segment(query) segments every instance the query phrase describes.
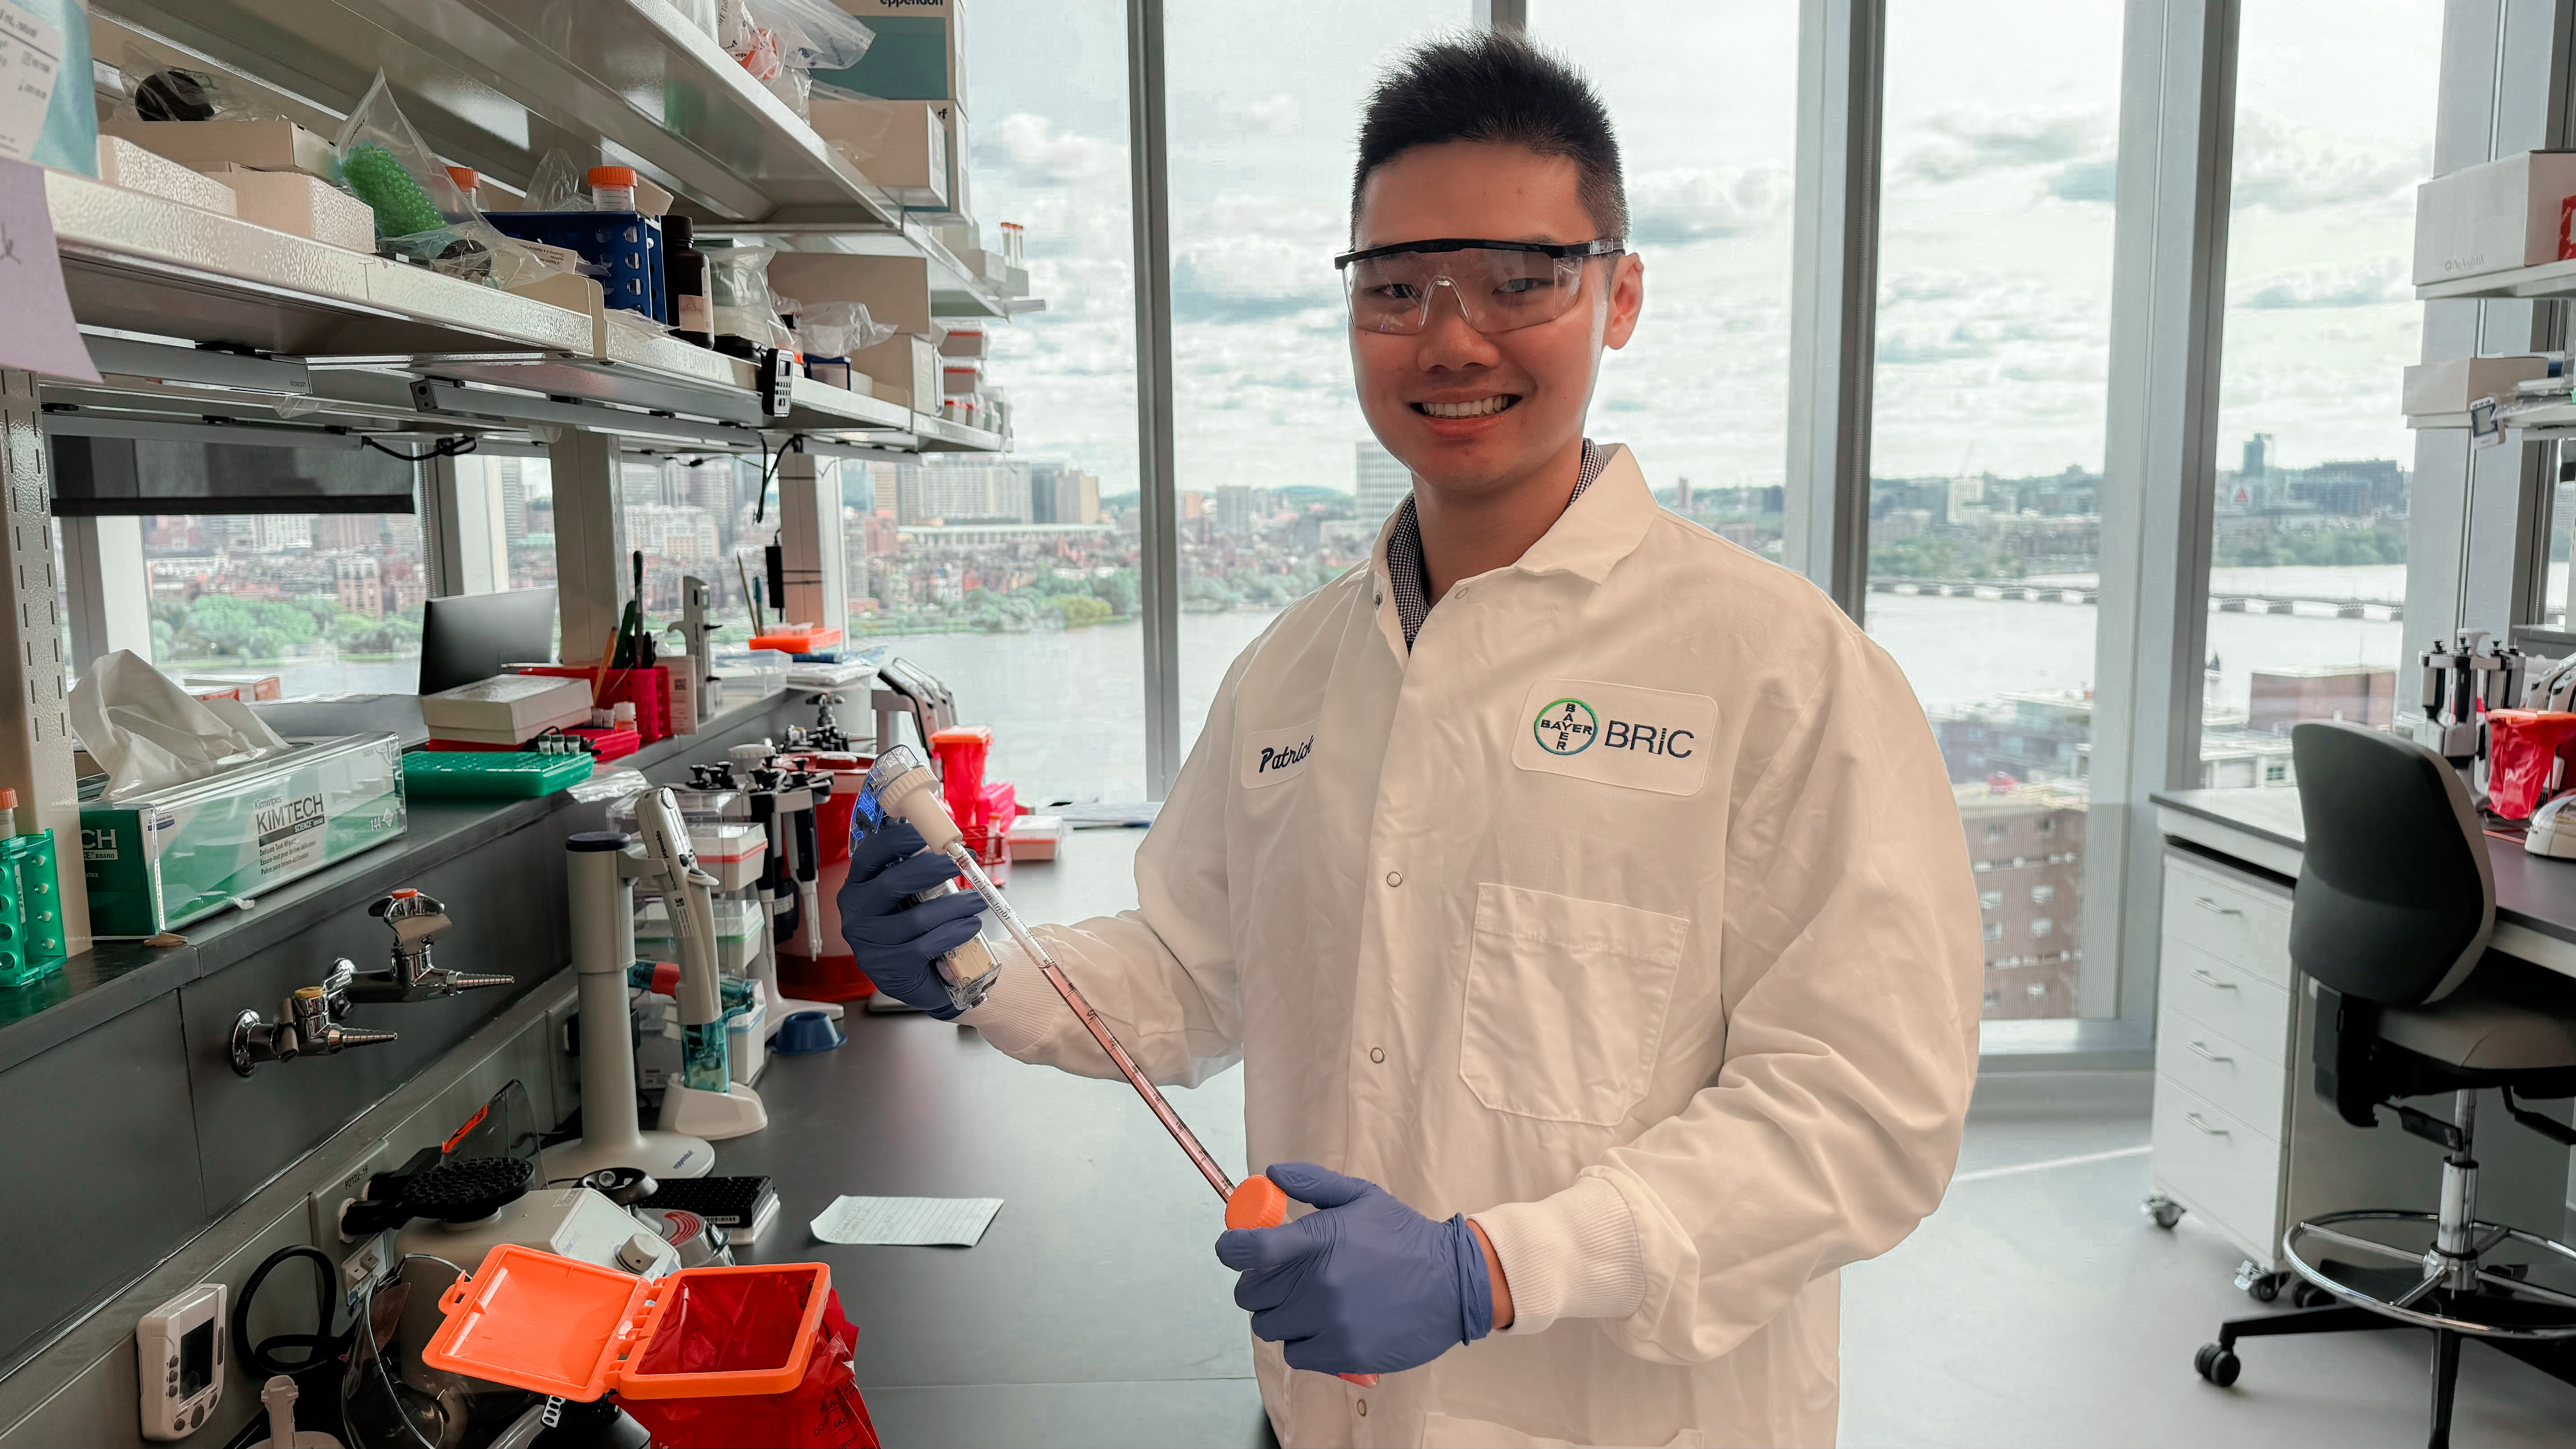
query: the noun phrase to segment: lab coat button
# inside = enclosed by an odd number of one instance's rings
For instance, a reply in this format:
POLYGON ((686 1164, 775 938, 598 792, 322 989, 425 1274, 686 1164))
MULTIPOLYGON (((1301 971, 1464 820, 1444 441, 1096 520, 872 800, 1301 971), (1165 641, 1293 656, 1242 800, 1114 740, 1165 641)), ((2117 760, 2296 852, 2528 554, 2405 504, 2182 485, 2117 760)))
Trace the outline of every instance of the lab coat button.
POLYGON ((1365 1399, 1360 1399, 1357 1404, 1357 1411, 1360 1417, 1365 1417, 1368 1412, 1368 1407, 1365 1399))
POLYGON ((1386 1058, 1382 1047, 1371 1047, 1369 1056, 1372 1063, 1382 1064, 1386 1058))
POLYGON ((1389 871, 1385 878, 1385 883, 1390 887, 1400 887, 1403 881, 1403 877, 1401 871, 1389 871))

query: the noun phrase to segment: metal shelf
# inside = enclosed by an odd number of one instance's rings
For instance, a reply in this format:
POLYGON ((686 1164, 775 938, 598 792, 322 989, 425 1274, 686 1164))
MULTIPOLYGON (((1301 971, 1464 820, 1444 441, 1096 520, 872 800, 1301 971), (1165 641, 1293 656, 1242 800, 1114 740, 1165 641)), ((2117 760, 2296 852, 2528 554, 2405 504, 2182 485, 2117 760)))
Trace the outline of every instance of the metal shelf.
POLYGON ((913 413, 911 430, 917 438, 919 451, 973 451, 1000 452, 1006 446, 1000 434, 987 430, 970 427, 929 414, 913 413))
POLYGON ((381 67, 405 115, 439 155, 523 190, 548 148, 629 165, 673 193, 704 234, 757 236, 827 249, 868 249, 880 238, 894 254, 927 256, 954 283, 940 292, 957 315, 999 317, 1015 310, 877 186, 664 0, 570 0, 539 6, 520 0, 107 0, 102 16, 281 91, 288 112, 342 117, 356 105, 381 67))
POLYGON ((2464 299, 2513 299, 2528 300, 2576 297, 2576 259, 2498 272, 2481 274, 2415 287, 2417 301, 2464 299))

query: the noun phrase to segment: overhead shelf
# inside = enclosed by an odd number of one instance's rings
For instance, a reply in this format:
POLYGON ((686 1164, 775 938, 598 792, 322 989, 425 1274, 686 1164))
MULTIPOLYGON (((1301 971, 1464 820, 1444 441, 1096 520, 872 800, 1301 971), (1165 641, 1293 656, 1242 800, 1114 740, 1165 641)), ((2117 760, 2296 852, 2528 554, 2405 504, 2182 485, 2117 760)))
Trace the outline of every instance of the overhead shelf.
POLYGON ((1029 308, 1012 305, 665 0, 572 0, 539 6, 520 0, 103 0, 107 18, 250 77, 305 103, 297 109, 345 117, 382 69, 405 115, 439 155, 523 190, 549 148, 628 165, 672 192, 705 234, 793 238, 796 244, 855 250, 872 233, 897 254, 928 256, 951 284, 941 291, 951 315, 1000 317, 1029 308))
POLYGON ((2417 301, 2473 299, 2531 300, 2576 297, 2576 259, 2499 272, 2485 273, 2415 287, 2417 301))

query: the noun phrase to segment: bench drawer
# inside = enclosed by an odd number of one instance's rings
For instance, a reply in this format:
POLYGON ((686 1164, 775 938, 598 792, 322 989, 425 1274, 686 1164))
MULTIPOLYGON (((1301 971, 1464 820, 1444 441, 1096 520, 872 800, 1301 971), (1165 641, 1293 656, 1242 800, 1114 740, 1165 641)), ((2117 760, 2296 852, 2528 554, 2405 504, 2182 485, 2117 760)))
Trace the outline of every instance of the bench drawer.
POLYGON ((2229 1115, 2269 1135, 2281 1136, 2288 1071, 2281 1063, 2169 1007, 2160 1012, 2156 1049, 2156 1071, 2207 1099, 2229 1115))
POLYGON ((2169 1076, 2160 1075, 2156 1083, 2152 1133, 2152 1177, 2161 1188, 2208 1215, 2248 1247, 2262 1245, 2262 1259, 2277 1255, 2281 1153, 2278 1141, 2238 1119, 2169 1076))
POLYGON ((2162 916, 2163 934, 2169 939, 2178 939, 2217 959, 2245 969, 2286 991, 2292 976, 2288 950, 2290 907, 2287 897, 2218 870, 2187 864, 2169 855, 2166 860, 2162 916))
POLYGON ((2288 991, 2236 964, 2232 964, 2168 935, 2163 942, 2159 996, 2159 1010, 2172 1010, 2247 1047, 2275 1064, 2285 1063, 2290 1054, 2287 1042, 2292 1005, 2288 991))

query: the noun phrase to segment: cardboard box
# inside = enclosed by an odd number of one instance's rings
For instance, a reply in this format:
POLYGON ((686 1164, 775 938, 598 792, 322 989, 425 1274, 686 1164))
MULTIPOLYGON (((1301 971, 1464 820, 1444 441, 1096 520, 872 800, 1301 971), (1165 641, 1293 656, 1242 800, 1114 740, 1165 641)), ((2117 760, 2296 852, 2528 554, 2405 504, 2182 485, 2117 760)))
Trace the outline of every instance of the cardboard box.
POLYGON ((2462 169, 2424 182, 2418 188, 2413 279, 2417 286, 2558 261, 2560 255, 2561 203, 2576 192, 2576 151, 2534 151, 2462 169))
POLYGON ((2488 397, 2510 398, 2519 382, 2547 376, 2548 361, 2536 356, 2449 359, 2406 367, 2404 375, 2403 411, 2418 426, 2468 426, 2467 411, 2473 403, 2488 397))
POLYGON ((364 202, 313 176, 299 171, 263 171, 235 166, 205 173, 232 189, 240 218, 278 231, 372 254, 375 241, 373 212, 364 202))
POLYGON ((865 22, 877 37, 860 63, 844 70, 814 72, 814 80, 870 96, 906 100, 961 100, 967 93, 963 63, 962 0, 834 0, 839 8, 865 22))
POLYGON ((234 165, 260 170, 298 170, 330 182, 337 179, 337 156, 331 140, 285 119, 178 121, 104 120, 99 132, 131 140, 163 156, 200 171, 234 165))
POLYGON ((980 326, 950 328, 940 341, 940 351, 943 358, 981 360, 988 357, 988 333, 980 326))
POLYGON ((942 397, 958 397, 980 392, 984 382, 981 364, 977 362, 963 362, 948 358, 942 363, 942 397))
POLYGON ((846 301, 864 303, 876 323, 896 328, 899 332, 935 336, 941 329, 932 317, 930 263, 922 257, 848 255, 833 253, 781 252, 770 263, 767 274, 773 292, 807 303, 846 301))
POLYGON ((587 723, 592 706, 591 691, 587 680, 509 673, 421 697, 422 719, 433 738, 486 743, 511 744, 523 742, 550 729, 587 723))
POLYGON ((935 412, 940 402, 940 364, 935 342, 928 336, 906 333, 855 354, 849 359, 854 373, 869 377, 874 395, 918 412, 935 412))
POLYGON ((953 139, 957 107, 949 101, 849 101, 818 97, 811 105, 811 123, 817 134, 895 201, 908 208, 939 208, 948 205, 959 150, 953 139))
POLYGON ((111 186, 159 197, 208 212, 228 216, 237 215, 237 200, 229 187, 119 136, 102 135, 98 142, 98 178, 111 186))
POLYGON ((283 696, 280 676, 255 672, 241 673, 215 673, 187 672, 182 679, 183 686, 200 699, 215 697, 231 698, 241 702, 277 701, 283 696))

